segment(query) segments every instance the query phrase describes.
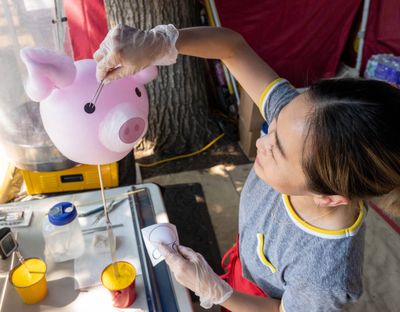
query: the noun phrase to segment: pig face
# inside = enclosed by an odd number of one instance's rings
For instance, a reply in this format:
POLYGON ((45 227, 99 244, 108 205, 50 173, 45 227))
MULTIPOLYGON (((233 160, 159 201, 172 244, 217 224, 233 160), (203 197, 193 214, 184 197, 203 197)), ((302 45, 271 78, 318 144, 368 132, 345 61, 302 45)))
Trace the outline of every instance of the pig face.
POLYGON ((64 156, 78 163, 91 164, 104 164, 118 161, 127 155, 146 132, 148 123, 148 96, 144 84, 154 79, 157 75, 156 66, 149 67, 134 75, 104 85, 96 101, 93 100, 99 85, 95 76, 96 66, 94 60, 82 60, 74 63, 69 57, 57 54, 49 50, 26 48, 21 51, 21 56, 28 69, 28 81, 26 85, 26 91, 33 101, 40 101, 40 111, 44 127, 54 144, 64 156))

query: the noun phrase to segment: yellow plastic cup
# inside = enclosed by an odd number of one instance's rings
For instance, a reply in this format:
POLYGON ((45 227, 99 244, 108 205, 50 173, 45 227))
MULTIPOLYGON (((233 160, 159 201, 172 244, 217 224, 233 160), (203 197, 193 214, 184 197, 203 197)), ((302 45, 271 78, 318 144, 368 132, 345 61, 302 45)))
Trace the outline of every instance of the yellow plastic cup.
POLYGON ((47 287, 47 283, 45 275, 47 268, 46 263, 42 260, 38 258, 29 258, 24 260, 24 264, 20 264, 11 270, 9 274, 9 280, 16 290, 24 302, 28 304, 35 304, 39 302, 45 298, 48 292, 47 287))
POLYGON ((103 271, 101 275, 101 281, 103 286, 108 289, 111 295, 112 301, 112 306, 119 308, 124 308, 128 307, 133 304, 136 298, 135 283, 136 276, 136 272, 135 267, 131 264, 127 262, 123 261, 117 261, 116 263, 118 270, 119 275, 117 277, 114 273, 114 268, 113 264, 108 265, 103 271))

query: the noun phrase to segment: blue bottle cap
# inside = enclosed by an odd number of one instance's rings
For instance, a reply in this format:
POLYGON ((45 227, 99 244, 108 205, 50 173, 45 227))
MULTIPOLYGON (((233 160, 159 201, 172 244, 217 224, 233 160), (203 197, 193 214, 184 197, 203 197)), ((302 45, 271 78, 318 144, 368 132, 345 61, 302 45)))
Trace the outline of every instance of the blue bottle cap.
POLYGON ((76 218, 77 214, 76 208, 75 207, 72 203, 68 202, 61 202, 53 206, 49 211, 48 216, 49 222, 53 224, 58 226, 67 224, 71 222, 76 218))

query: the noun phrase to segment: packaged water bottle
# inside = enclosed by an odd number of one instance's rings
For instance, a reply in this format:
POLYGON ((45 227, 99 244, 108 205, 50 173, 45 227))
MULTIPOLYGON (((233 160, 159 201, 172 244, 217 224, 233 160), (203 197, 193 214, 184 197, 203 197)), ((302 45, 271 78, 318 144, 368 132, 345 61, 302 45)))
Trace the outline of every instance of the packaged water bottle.
POLYGON ((52 207, 49 211, 48 216, 43 223, 43 234, 46 245, 46 248, 55 262, 61 262, 77 258, 83 254, 84 250, 84 241, 83 236, 77 216, 77 211, 74 205, 68 202, 61 202, 52 207))
POLYGON ((396 86, 398 79, 398 73, 396 69, 396 60, 394 55, 387 55, 387 58, 386 63, 388 68, 387 71, 386 81, 392 84, 395 84, 396 86))
POLYGON ((376 68, 380 59, 380 55, 372 55, 370 59, 368 60, 364 76, 369 79, 375 79, 375 74, 376 68))
POLYGON ((400 87, 400 57, 398 56, 393 56, 392 59, 392 67, 394 68, 395 72, 394 84, 398 87, 400 87))
POLYGON ((371 57, 368 61, 365 73, 366 78, 382 80, 397 86, 400 86, 400 57, 397 57, 392 54, 376 54, 371 57))
POLYGON ((374 75, 374 78, 380 80, 387 81, 388 74, 389 70, 387 55, 385 54, 380 54, 382 55, 378 55, 377 64, 374 75))

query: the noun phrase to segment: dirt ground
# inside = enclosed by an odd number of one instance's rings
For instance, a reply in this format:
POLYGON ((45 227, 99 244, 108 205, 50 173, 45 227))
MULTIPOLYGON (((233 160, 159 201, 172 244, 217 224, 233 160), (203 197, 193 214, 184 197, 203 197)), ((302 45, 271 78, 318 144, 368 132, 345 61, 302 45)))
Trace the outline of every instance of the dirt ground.
MULTIPOLYGON (((221 124, 225 135, 207 150, 197 155, 172 161, 156 166, 148 168, 144 167, 140 167, 142 178, 145 179, 156 176, 186 171, 203 169, 212 167, 219 164, 236 165, 246 164, 251 162, 242 151, 238 144, 238 131, 237 122, 233 119, 220 114, 216 115, 215 111, 210 119, 209 127, 210 131, 208 142, 210 142, 222 133, 221 127, 217 125, 217 121, 221 124)), ((163 159, 171 157, 172 156, 143 156, 143 152, 137 150, 135 153, 135 159, 137 163, 150 164, 163 159)))

